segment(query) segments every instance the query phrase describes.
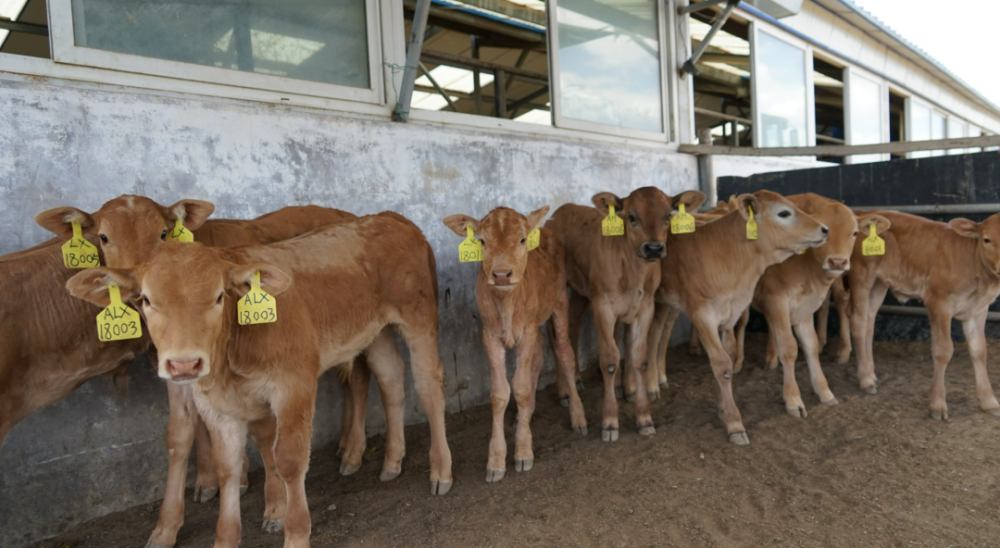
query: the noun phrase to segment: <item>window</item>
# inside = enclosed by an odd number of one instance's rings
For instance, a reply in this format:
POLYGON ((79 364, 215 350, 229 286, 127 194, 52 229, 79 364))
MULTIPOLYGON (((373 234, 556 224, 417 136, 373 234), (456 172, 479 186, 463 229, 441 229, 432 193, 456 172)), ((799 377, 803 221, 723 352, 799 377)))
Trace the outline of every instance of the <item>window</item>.
MULTIPOLYGON (((932 112, 931 117, 931 139, 935 140, 946 139, 946 120, 945 116, 936 112, 932 112)), ((945 150, 932 151, 932 156, 941 156, 945 154, 945 150)))
MULTIPOLYGON (((949 117, 947 125, 947 138, 951 139, 956 138, 961 138, 966 136, 966 124, 962 121, 956 118, 949 117)), ((966 149, 956 148, 946 150, 948 155, 957 155, 966 153, 966 149)))
MULTIPOLYGON (((932 112, 931 108, 922 104, 911 98, 906 98, 905 110, 907 118, 906 127, 906 141, 922 141, 931 140, 931 118, 932 112)), ((917 151, 908 153, 907 158, 918 158, 929 157, 932 155, 932 151, 917 151)))
POLYGON ((47 21, 45 0, 0 0, 0 53, 6 53, 36 57, 48 58, 50 54, 47 33, 47 21), (17 22, 16 30, 9 30, 2 27, 5 19, 13 23, 17 22))
POLYGON ((328 97, 380 102, 380 69, 374 0, 333 0, 324 3, 251 0, 239 3, 217 0, 51 0, 54 56, 55 61, 202 81, 328 97))
POLYGON ((778 38, 763 30, 755 23, 752 35, 752 66, 755 142, 761 147, 778 147, 807 146, 813 144, 814 139, 811 134, 812 90, 811 57, 805 49, 778 38))
MULTIPOLYGON (((750 97, 750 57, 749 24, 731 16, 716 34, 696 65, 697 72, 693 77, 695 125, 697 135, 704 129, 710 129, 714 142, 732 146, 753 146, 752 107, 750 97)), ((706 37, 718 13, 707 10, 692 12, 688 23, 691 41, 690 51, 694 51, 706 37)))
MULTIPOLYGON (((848 145, 878 144, 883 141, 883 128, 884 106, 887 106, 887 97, 884 97, 881 83, 862 75, 856 70, 850 67, 845 71, 846 103, 846 141, 848 145)), ((863 163, 879 161, 886 159, 885 155, 879 154, 853 155, 847 159, 849 163, 863 163)))

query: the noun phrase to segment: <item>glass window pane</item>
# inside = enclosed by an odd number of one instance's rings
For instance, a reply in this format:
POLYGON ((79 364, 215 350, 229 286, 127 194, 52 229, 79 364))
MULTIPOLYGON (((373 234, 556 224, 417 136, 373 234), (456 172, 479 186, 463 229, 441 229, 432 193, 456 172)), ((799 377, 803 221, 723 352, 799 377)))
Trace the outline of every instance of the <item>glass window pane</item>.
POLYGON ((370 85, 365 16, 365 0, 332 0, 325 2, 294 0, 248 0, 237 3, 225 0, 144 1, 140 0, 72 0, 75 45, 86 47, 182 62, 312 81, 366 88, 370 85))
MULTIPOLYGON (((878 83, 860 76, 855 73, 851 73, 849 80, 848 98, 849 112, 848 111, 850 132, 848 136, 848 143, 853 145, 876 144, 882 141, 881 87, 878 83)), ((851 163, 861 163, 879 161, 884 157, 879 154, 869 154, 851 156, 851 163)))
MULTIPOLYGON (((934 112, 931 116, 931 136, 932 140, 944 139, 946 134, 946 120, 944 116, 934 112)), ((945 154, 944 150, 931 151, 933 156, 941 156, 945 154)))
POLYGON ((656 4, 653 0, 638 0, 627 2, 612 0, 558 0, 557 7, 561 117, 659 133, 663 132, 660 62, 656 4))
POLYGON ((805 51, 763 32, 758 32, 755 52, 756 60, 754 77, 756 98, 755 106, 759 111, 761 147, 807 146, 807 105, 805 59, 805 51))
MULTIPOLYGON (((947 125, 947 138, 960 138, 965 137, 966 128, 965 123, 957 119, 949 118, 947 125)), ((946 152, 950 155, 957 155, 965 153, 965 149, 950 149, 946 152)))
MULTIPOLYGON (((908 118, 909 141, 922 141, 931 139, 931 110, 930 108, 912 101, 908 101, 906 106, 908 118)), ((932 151, 918 151, 910 154, 909 157, 914 158, 929 157, 932 151)))

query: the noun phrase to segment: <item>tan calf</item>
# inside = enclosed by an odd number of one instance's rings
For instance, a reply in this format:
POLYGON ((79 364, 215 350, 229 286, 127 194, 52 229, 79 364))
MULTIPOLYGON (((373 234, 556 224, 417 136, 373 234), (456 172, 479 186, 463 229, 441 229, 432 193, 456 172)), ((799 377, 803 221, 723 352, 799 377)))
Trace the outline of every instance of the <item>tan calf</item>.
POLYGON ((626 372, 632 371, 636 387, 635 416, 640 435, 650 435, 655 432, 642 373, 646 368, 645 360, 648 328, 653 314, 653 294, 660 283, 659 260, 665 256, 671 218, 681 203, 690 211, 694 211, 706 198, 700 191, 688 191, 672 198, 653 186, 634 190, 627 198, 621 198, 607 191, 593 196, 594 207, 567 204, 558 209, 546 225, 561 241, 566 249, 566 278, 573 291, 570 300, 570 340, 574 351, 578 351, 580 324, 587 305, 591 304, 599 345, 600 365, 605 384, 602 435, 603 441, 616 441, 619 436, 618 408, 614 392, 614 378, 621 359, 615 336, 616 323, 625 324, 627 355, 636 360, 642 360, 641 366, 633 367, 627 363, 626 372), (625 236, 602 236, 601 222, 612 204, 625 226, 625 236))
POLYGON ((587 426, 583 407, 575 387, 576 359, 569 338, 568 302, 565 271, 565 253, 559 240, 546 228, 540 228, 540 242, 538 248, 528 251, 528 235, 540 226, 550 207, 545 206, 526 217, 508 208, 498 207, 479 221, 466 215, 452 215, 443 220, 459 236, 466 237, 466 227, 472 227, 482 245, 483 253, 476 284, 476 301, 483 325, 482 339, 490 364, 493 431, 489 446, 486 482, 500 481, 505 476, 507 447, 504 434, 504 414, 512 391, 506 375, 505 349, 517 346, 517 365, 513 378, 513 393, 518 408, 515 438, 515 470, 519 472, 531 470, 534 460, 530 422, 535 406, 535 393, 543 356, 538 337, 540 324, 550 323, 550 342, 559 365, 557 373, 559 384, 568 391, 571 425, 579 434, 587 435, 587 426))
POLYGON ((989 306, 1000 293, 1000 214, 991 216, 980 224, 960 217, 947 223, 936 222, 912 215, 889 211, 876 211, 891 221, 892 227, 885 235, 885 254, 881 256, 862 256, 862 238, 856 244, 852 260, 853 266, 848 276, 851 302, 851 332, 854 343, 860 387, 871 395, 877 393, 872 344, 876 314, 889 288, 900 301, 920 298, 928 309, 932 336, 932 354, 935 368, 929 406, 931 417, 944 420, 948 418, 944 379, 946 368, 952 356, 951 319, 961 321, 975 372, 977 397, 982 409, 1000 417, 1000 407, 989 380, 986 367, 985 323, 989 306))
POLYGON ((118 283, 123 294, 141 301, 149 333, 158 350, 158 375, 175 383, 192 385, 195 402, 212 435, 214 456, 222 488, 216 547, 236 547, 240 539, 239 476, 244 440, 248 430, 260 447, 271 447, 273 451, 262 451, 269 485, 283 486, 284 497, 265 511, 265 523, 283 524, 286 548, 308 546, 311 524, 304 489, 318 377, 324 370, 349 362, 367 348, 373 369, 387 362, 372 356, 394 345, 391 329, 396 327, 409 346, 416 388, 430 421, 432 439, 430 455, 432 493, 445 494, 451 487, 451 458, 444 435, 443 371, 437 355, 437 291, 433 253, 417 227, 396 214, 386 213, 343 223, 290 241, 264 246, 220 250, 193 244, 159 246, 148 261, 131 270, 103 268, 88 270, 71 279, 67 286, 74 295, 107 306, 107 284, 118 283), (277 322, 239 327, 236 321, 236 301, 246 295, 255 272, 260 272, 260 286, 276 300, 277 322))
MULTIPOLYGON (((724 346, 720 333, 732 330, 750 304, 756 284, 767 267, 782 261, 804 249, 821 245, 826 241, 827 227, 801 211, 778 194, 766 190, 737 197, 738 210, 697 228, 696 232, 672 237, 667 243, 667 257, 661 263, 662 277, 656 296, 656 317, 649 333, 649 360, 655 363, 659 344, 668 345, 670 335, 664 328, 671 325, 682 309, 688 314, 709 356, 713 372, 720 389, 720 410, 730 441, 739 445, 749 445, 749 439, 733 398, 731 379, 733 371, 732 355, 724 346), (758 228, 758 240, 747 239, 748 208, 752 208, 758 228)), ((665 363, 657 363, 656 367, 665 370, 665 363)))

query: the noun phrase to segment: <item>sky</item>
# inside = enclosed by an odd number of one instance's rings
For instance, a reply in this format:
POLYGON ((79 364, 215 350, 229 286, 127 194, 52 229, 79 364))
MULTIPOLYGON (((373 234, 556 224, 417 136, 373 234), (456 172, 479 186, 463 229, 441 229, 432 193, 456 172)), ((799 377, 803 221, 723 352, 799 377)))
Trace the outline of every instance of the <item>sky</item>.
POLYGON ((1000 106, 1000 72, 993 61, 998 32, 997 21, 1000 21, 1000 2, 993 0, 977 0, 950 3, 939 0, 854 0, 855 4, 869 12, 908 41, 924 51, 994 104, 1000 106))

